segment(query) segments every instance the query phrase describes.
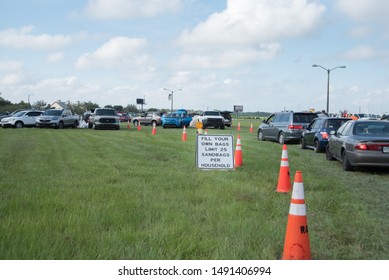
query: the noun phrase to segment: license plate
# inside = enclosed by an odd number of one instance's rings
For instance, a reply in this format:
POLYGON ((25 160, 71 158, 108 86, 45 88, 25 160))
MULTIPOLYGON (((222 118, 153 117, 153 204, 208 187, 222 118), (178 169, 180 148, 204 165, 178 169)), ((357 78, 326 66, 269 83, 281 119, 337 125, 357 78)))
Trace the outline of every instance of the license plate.
POLYGON ((383 149, 383 153, 389 153, 389 146, 384 146, 383 149))

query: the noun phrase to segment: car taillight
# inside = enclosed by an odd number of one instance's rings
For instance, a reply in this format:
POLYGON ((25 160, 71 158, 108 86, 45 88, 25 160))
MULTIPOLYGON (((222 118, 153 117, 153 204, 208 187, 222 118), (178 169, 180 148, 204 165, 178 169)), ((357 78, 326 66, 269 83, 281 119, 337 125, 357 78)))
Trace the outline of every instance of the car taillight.
POLYGON ((374 144, 359 143, 354 146, 355 149, 364 150, 369 150, 378 151, 382 150, 383 145, 375 144, 374 144))
POLYGON ((329 138, 329 134, 326 132, 320 132, 320 134, 321 134, 323 139, 328 139, 329 138))
POLYGON ((289 124, 288 129, 293 130, 299 130, 303 129, 303 126, 301 125, 290 125, 289 124))

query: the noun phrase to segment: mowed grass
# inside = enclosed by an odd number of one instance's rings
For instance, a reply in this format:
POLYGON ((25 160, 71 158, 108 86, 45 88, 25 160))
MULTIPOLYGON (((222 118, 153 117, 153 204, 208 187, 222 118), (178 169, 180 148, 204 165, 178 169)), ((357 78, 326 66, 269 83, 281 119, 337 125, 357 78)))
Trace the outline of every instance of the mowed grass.
MULTIPOLYGON (((237 120, 231 129, 221 130, 208 129, 208 134, 232 134, 236 143, 237 134, 241 136, 244 165, 233 171, 199 170, 195 165, 196 131, 192 128, 187 128, 187 141, 181 141, 182 129, 163 129, 157 126, 157 135, 151 135, 151 127, 144 126, 139 132, 133 126, 128 130, 124 124, 120 131, 98 131, 87 129, 0 129, 0 259, 139 259, 236 260, 259 259, 273 260, 281 258, 283 248, 291 195, 276 192, 282 147, 276 142, 260 142, 255 138, 258 122, 253 122, 255 132, 249 133, 250 121, 241 121, 241 131, 236 130, 237 120)), ((389 170, 364 169, 356 172, 344 172, 338 162, 327 162, 324 155, 301 149, 295 144, 287 144, 292 184, 295 171, 302 170, 312 257, 316 259, 389 259, 389 227, 388 220, 389 170)))

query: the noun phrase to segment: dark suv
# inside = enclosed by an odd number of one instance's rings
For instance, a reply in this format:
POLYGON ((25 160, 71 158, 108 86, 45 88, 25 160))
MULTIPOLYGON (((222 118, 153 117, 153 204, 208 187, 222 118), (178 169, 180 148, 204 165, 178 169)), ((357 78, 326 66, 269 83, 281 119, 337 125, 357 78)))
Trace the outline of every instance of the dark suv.
POLYGON ((352 119, 351 118, 329 117, 319 117, 314 119, 303 132, 301 137, 300 146, 303 149, 307 148, 311 148, 317 153, 324 152, 330 136, 332 131, 336 132, 341 125, 347 121, 352 119))
POLYGON ((278 112, 271 115, 265 120, 262 123, 258 128, 257 134, 258 140, 270 140, 277 141, 281 144, 288 142, 299 142, 303 131, 309 124, 312 120, 318 117, 317 113, 308 112, 304 112, 282 111, 283 112, 278 112))

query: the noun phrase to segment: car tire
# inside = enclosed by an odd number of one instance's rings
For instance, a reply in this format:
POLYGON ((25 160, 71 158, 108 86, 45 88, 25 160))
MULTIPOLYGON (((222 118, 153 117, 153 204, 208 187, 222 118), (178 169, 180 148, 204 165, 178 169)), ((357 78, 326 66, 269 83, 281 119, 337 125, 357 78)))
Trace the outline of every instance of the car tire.
POLYGON ((279 132, 278 140, 279 144, 283 145, 284 143, 285 145, 285 140, 283 132, 281 132, 280 134, 279 132))
POLYGON ((58 128, 60 129, 64 129, 64 125, 62 121, 61 120, 58 124, 58 128))
POLYGON ((306 149, 306 143, 304 138, 301 138, 300 141, 300 148, 302 149, 306 149))
POLYGON ((332 156, 332 155, 329 149, 329 145, 327 145, 326 150, 326 158, 328 161, 332 161, 336 159, 332 156))
POLYGON ((88 128, 91 129, 93 128, 93 124, 92 123, 88 123, 88 128))
POLYGON ((352 165, 350 163, 347 157, 347 155, 346 151, 343 151, 342 156, 342 166, 344 171, 353 171, 354 169, 352 165))
POLYGON ((260 141, 265 141, 265 138, 263 136, 263 131, 262 130, 258 130, 257 135, 257 139, 260 141))
POLYGON ((224 130, 225 128, 225 126, 223 125, 219 127, 221 128, 220 129, 224 130))
POLYGON ((76 120, 73 124, 72 128, 74 129, 78 127, 78 123, 76 120))
POLYGON ((320 143, 317 139, 314 141, 314 152, 319 153, 321 152, 320 143))
POLYGON ((24 124, 23 126, 23 122, 19 121, 15 123, 15 128, 23 128, 24 124))

